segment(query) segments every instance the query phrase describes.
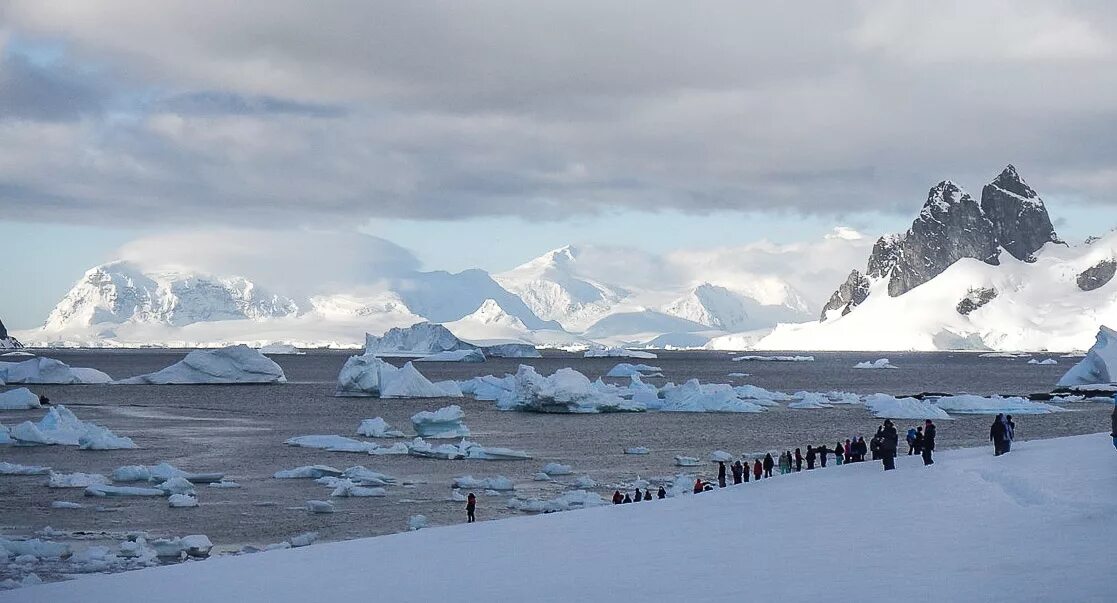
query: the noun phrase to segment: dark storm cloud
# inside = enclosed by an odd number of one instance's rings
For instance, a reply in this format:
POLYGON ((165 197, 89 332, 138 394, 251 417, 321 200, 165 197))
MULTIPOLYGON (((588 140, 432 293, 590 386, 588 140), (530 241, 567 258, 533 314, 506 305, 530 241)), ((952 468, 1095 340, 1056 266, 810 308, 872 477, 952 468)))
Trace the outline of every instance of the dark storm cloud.
POLYGON ((370 217, 451 219, 500 214, 545 219, 617 209, 759 210, 831 215, 876 211, 912 212, 935 181, 950 177, 975 192, 1011 161, 1041 194, 1110 203, 1117 178, 1117 61, 1115 12, 1109 3, 981 2, 808 2, 791 6, 733 2, 567 3, 469 2, 336 2, 327 6, 284 1, 220 3, 119 1, 91 4, 38 0, 6 5, 8 35, 63 41, 67 63, 101 65, 101 79, 77 88, 72 73, 24 65, 6 68, 28 84, 12 94, 0 139, 0 180, 21 195, 0 194, 0 210, 32 219, 249 223, 358 223, 370 217), (114 105, 97 100, 97 85, 111 86, 114 105))

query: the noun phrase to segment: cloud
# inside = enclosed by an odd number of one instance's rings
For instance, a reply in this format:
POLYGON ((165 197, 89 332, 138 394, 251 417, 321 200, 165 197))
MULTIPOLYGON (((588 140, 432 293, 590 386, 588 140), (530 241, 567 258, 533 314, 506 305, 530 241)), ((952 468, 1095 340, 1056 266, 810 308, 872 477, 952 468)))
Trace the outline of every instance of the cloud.
POLYGON ((316 232, 299 230, 224 229, 172 232, 141 238, 121 247, 114 256, 132 263, 146 271, 194 271, 217 276, 244 276, 273 291, 296 297, 307 297, 315 293, 357 290, 363 288, 374 288, 380 280, 417 270, 420 262, 407 250, 379 237, 349 232, 316 232))
POLYGON ((334 228, 373 218, 453 219, 511 215, 541 221, 616 209, 777 212, 839 216, 878 211, 911 213, 933 182, 949 177, 976 189, 1012 161, 1041 193, 1112 204, 1113 197, 1097 187, 1117 166, 1117 62, 1112 35, 1117 17, 1106 2, 806 3, 792 6, 729 2, 692 6, 662 1, 635 13, 627 3, 572 1, 548 6, 491 0, 459 4, 423 2, 339 2, 323 7, 294 1, 188 2, 18 0, 5 5, 5 47, 52 42, 63 48, 63 60, 27 64, 7 51, 2 72, 24 84, 15 92, 0 90, 0 211, 14 219, 108 223, 202 225, 306 224, 334 228))

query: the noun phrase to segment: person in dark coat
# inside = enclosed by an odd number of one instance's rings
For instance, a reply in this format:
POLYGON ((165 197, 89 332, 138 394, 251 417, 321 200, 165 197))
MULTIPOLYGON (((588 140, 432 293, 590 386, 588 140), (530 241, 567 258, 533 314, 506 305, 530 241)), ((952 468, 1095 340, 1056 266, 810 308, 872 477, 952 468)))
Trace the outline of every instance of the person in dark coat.
POLYGON ((880 460, 880 449, 884 425, 878 427, 878 430, 871 440, 869 448, 872 460, 880 460))
POLYGON ((467 523, 471 523, 475 522, 476 498, 475 494, 471 492, 468 494, 467 499, 466 512, 467 510, 467 523))
POLYGON ((742 474, 744 469, 739 459, 732 464, 731 469, 733 480, 734 485, 738 485, 742 483, 742 474))
POLYGON ((764 477, 768 478, 772 477, 772 473, 775 466, 775 462, 773 458, 770 453, 767 453, 764 459, 763 463, 764 477))
POLYGON ((1117 449, 1117 395, 1114 398, 1114 409, 1111 418, 1111 436, 1113 439, 1113 444, 1115 449, 1117 449))
POLYGON ((50 400, 47 396, 39 394, 39 402, 41 406, 45 406, 50 405, 50 400))
POLYGON ((624 504, 633 502, 630 496, 626 493, 625 494, 621 503, 624 504))
POLYGON ((827 457, 829 450, 825 444, 816 449, 819 455, 820 466, 825 469, 827 462, 827 457))
POLYGON ((857 442, 857 458, 858 462, 865 462, 865 457, 868 452, 868 448, 863 436, 859 436, 857 442))
POLYGON ((794 460, 794 471, 799 473, 802 469, 803 459, 800 448, 796 448, 794 451, 793 462, 794 460))
POLYGON ((751 465, 746 459, 743 465, 743 470, 742 475, 744 484, 750 482, 751 465))
POLYGON ((1015 438, 1015 424, 1011 415, 1007 415, 1005 420, 1006 426, 1006 434, 1003 451, 1006 453, 1010 452, 1012 443, 1015 438))
POLYGON ((813 470, 816 458, 816 454, 815 450, 812 445, 808 445, 806 455, 807 470, 813 470))
POLYGON ((658 490, 657 495, 658 499, 665 499, 667 495, 667 493, 664 487, 660 486, 658 490))
POLYGON ((718 461, 719 468, 718 469, 718 479, 719 487, 722 488, 726 487, 726 467, 724 461, 718 461))
MULTIPOLYGON (((760 459, 756 459, 753 466, 753 475, 755 480, 760 480, 764 471, 764 469, 760 459)), ((770 453, 767 457, 770 458, 770 453)))
POLYGON ((914 445, 914 455, 921 455, 922 453, 924 443, 924 439, 923 426, 916 427, 916 433, 914 445))
POLYGON ((634 502, 638 502, 642 501, 642 495, 640 490, 638 487, 634 489, 633 500, 634 502))
POLYGON ((925 465, 930 465, 934 464, 932 456, 935 446, 936 428, 931 419, 925 420, 924 437, 922 451, 922 457, 925 465))
POLYGON ((885 470, 890 470, 895 469, 895 459, 898 449, 898 433, 893 424, 890 420, 886 420, 882 429, 880 437, 880 443, 878 452, 885 470))
POLYGON ((844 449, 841 441, 839 441, 836 446, 834 450, 835 456, 835 461, 837 466, 841 466, 845 458, 844 449))
POLYGON ((849 463, 853 462, 853 445, 850 439, 845 439, 844 451, 845 463, 849 463))
POLYGON ((1007 431, 1007 427, 1005 423, 1003 414, 997 414, 990 429, 990 439, 993 443, 995 456, 1000 456, 1004 451, 1004 443, 1007 431))
POLYGON ((643 500, 646 501, 652 501, 653 499, 652 495, 649 488, 645 488, 644 496, 643 500))
POLYGON ((615 490, 614 494, 612 497, 612 501, 615 505, 623 503, 623 495, 618 491, 620 490, 615 490))

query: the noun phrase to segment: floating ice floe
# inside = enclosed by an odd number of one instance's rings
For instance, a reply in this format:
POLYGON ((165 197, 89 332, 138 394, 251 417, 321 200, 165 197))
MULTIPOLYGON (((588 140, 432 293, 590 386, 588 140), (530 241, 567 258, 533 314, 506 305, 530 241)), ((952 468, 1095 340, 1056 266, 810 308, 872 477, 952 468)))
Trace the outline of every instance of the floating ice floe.
POLYGON ((574 490, 564 492, 555 498, 547 500, 534 498, 530 499, 510 498, 507 503, 507 508, 529 513, 550 513, 607 505, 607 501, 597 494, 583 490, 574 490))
POLYGON ((278 471, 272 476, 277 479, 316 479, 325 476, 331 476, 336 477, 342 475, 342 471, 332 467, 324 465, 313 465, 309 466, 303 466, 291 469, 278 471))
POLYGON ((368 485, 383 486, 393 484, 397 481, 393 476, 372 470, 362 466, 353 466, 344 470, 342 474, 344 478, 349 479, 360 485, 368 485))
POLYGON ((596 482, 590 477, 587 475, 582 475, 575 479, 573 485, 577 488, 581 489, 586 490, 593 488, 597 486, 596 482))
POLYGON ((573 470, 571 466, 555 462, 548 463, 542 467, 541 472, 552 477, 569 475, 573 474, 573 470))
POLYGON ((387 382, 381 385, 380 398, 427 398, 450 397, 461 397, 461 392, 457 391, 457 396, 452 392, 437 386, 428 380, 414 367, 412 363, 408 362, 390 377, 387 382))
POLYGON ((164 558, 180 558, 184 555, 200 558, 207 557, 212 549, 213 545, 209 538, 204 535, 192 535, 184 537, 169 539, 156 539, 149 543, 159 557, 164 558))
POLYGON ((102 450, 119 449, 133 449, 137 447, 130 438, 117 436, 107 429, 93 423, 81 421, 64 406, 60 405, 49 409, 46 415, 37 422, 26 421, 12 428, 10 435, 17 445, 29 446, 40 445, 65 445, 78 446, 82 449, 102 450))
POLYGON ((208 484, 208 487, 212 488, 223 489, 234 489, 242 487, 238 482, 232 481, 216 481, 208 484))
POLYGON ((0 424, 0 445, 11 445, 16 442, 11 438, 11 430, 6 426, 0 424))
POLYGON ((20 410, 41 408, 39 397, 27 388, 18 388, 0 393, 0 410, 20 410))
POLYGON ((68 544, 42 540, 38 538, 28 539, 11 539, 0 537, 0 551, 6 551, 8 555, 15 557, 29 556, 38 559, 60 559, 70 555, 71 550, 68 544))
POLYGON ((485 447, 473 442, 463 439, 457 444, 443 444, 436 446, 431 444, 420 438, 415 438, 407 447, 407 453, 413 456, 446 460, 470 459, 481 460, 524 460, 532 458, 529 453, 505 448, 485 447))
POLYGON ((236 345, 217 349, 192 351, 181 361, 159 371, 122 380, 115 382, 122 384, 192 384, 285 383, 286 379, 281 367, 258 351, 245 345, 236 345))
POLYGON ((168 497, 168 505, 172 508, 190 508, 199 506, 197 499, 194 495, 182 493, 184 494, 173 494, 168 497))
POLYGON ((124 486, 117 486, 101 484, 94 484, 87 487, 84 491, 85 496, 96 497, 162 497, 167 494, 162 490, 157 488, 151 488, 124 486))
POLYGON ((1053 358, 1049 358, 1042 360, 1034 359, 1034 358, 1027 361, 1028 364, 1039 365, 1056 365, 1059 363, 1053 358))
POLYGON ((360 485, 348 479, 341 479, 334 485, 334 489, 329 496, 333 497, 383 497, 387 495, 387 491, 382 487, 360 485))
POLYGON ((428 527, 428 520, 424 515, 418 514, 410 517, 408 521, 408 527, 410 531, 416 531, 428 527))
POLYGON ((784 402, 791 401, 792 397, 786 393, 773 391, 757 386, 749 384, 735 386, 733 388, 741 399, 748 401, 761 406, 777 406, 779 402, 784 402))
POLYGON ((564 413, 630 412, 645 410, 643 405, 601 389, 582 374, 570 368, 560 369, 550 376, 544 378, 529 366, 521 364, 512 380, 512 390, 501 393, 496 405, 503 410, 517 410, 535 412, 564 413))
POLYGON ((537 472, 532 475, 533 482, 534 481, 546 482, 552 480, 551 476, 546 473, 542 472, 537 472))
POLYGON ((50 358, 35 357, 19 362, 0 362, 0 382, 8 384, 103 384, 112 382, 112 378, 103 372, 88 368, 71 367, 60 361, 50 358))
POLYGON ((454 488, 473 490, 510 491, 514 489, 514 484, 509 478, 502 476, 497 476, 479 479, 475 478, 471 475, 466 475, 454 478, 453 483, 454 488))
POLYGON ((333 513, 335 510, 333 503, 329 501, 313 500, 307 500, 305 506, 308 511, 314 514, 324 514, 333 513))
POLYGON ((650 450, 646 447, 640 446, 635 447, 629 447, 624 449, 623 453, 627 455, 645 455, 650 454, 650 450))
POLYGON ((694 467, 702 465, 701 460, 695 457, 683 456, 679 455, 674 457, 674 461, 676 466, 683 467, 694 467))
POLYGON ((51 468, 44 466, 31 466, 16 464, 8 462, 0 461, 0 475, 46 475, 51 472, 51 468))
POLYGON ((398 442, 390 446, 383 446, 371 451, 370 454, 379 456, 398 455, 407 455, 409 452, 409 445, 403 442, 398 442))
POLYGON ((362 441, 338 435, 303 435, 287 439, 284 443, 291 446, 320 449, 332 452, 347 452, 369 454, 380 446, 374 442, 362 441))
POLYGON ((812 362, 816 359, 812 356, 774 356, 752 355, 746 355, 733 358, 732 360, 736 362, 747 361, 772 362, 812 362))
POLYGON ((788 403, 786 408, 793 409, 815 409, 832 408, 833 405, 828 397, 823 393, 801 391, 792 395, 794 401, 788 403))
POLYGON ((743 400, 737 389, 727 384, 702 384, 696 379, 692 379, 679 386, 669 383, 659 390, 660 398, 654 399, 642 397, 637 398, 650 410, 674 412, 733 412, 756 413, 765 411, 765 406, 752 400, 743 400))
POLYGON ((864 405, 876 416, 881 418, 904 419, 922 419, 945 420, 950 418, 946 411, 928 402, 913 398, 898 398, 890 395, 878 393, 864 397, 864 405))
POLYGON ((613 367, 606 375, 608 377, 632 377, 633 375, 640 376, 654 376, 653 374, 661 373, 662 368, 643 364, 638 364, 620 363, 613 367))
POLYGON ((749 373, 737 372, 732 372, 727 374, 728 377, 733 378, 745 378, 750 376, 750 374, 749 373))
POLYGON ((865 361, 857 363, 853 368, 858 369, 897 369, 898 367, 890 363, 889 359, 885 358, 881 358, 874 361, 865 361))
POLYGON ((155 486, 167 495, 182 494, 194 495, 196 492, 194 484, 182 477, 173 477, 155 486))
POLYGON ((305 353, 293 345, 284 343, 275 343, 263 346, 259 349, 260 353, 267 355, 304 355, 305 353))
POLYGON ((462 350, 453 350, 440 352, 419 358, 414 361, 418 362, 448 362, 471 363, 482 363, 486 361, 485 353, 478 349, 466 349, 462 350))
POLYGON ((733 456, 729 453, 720 449, 715 451, 711 452, 709 458, 711 462, 730 462, 733 460, 733 456))
POLYGON ((401 438, 406 436, 403 432, 393 428, 381 417, 374 417, 376 418, 362 420, 357 430, 358 435, 375 438, 401 438))
POLYGON ((997 352, 988 352, 979 354, 979 357, 988 358, 1022 358, 1031 356, 1031 354, 1024 352, 1016 352, 1001 351, 997 352))
POLYGON ((1083 359, 1069 369, 1057 383, 1057 387, 1065 387, 1100 384, 1109 384, 1117 382, 1117 332, 1106 326, 1101 326, 1096 336, 1096 340, 1083 359))
POLYGON ((433 411, 423 411, 416 414, 411 417, 412 426, 419 437, 434 439, 446 439, 466 437, 471 434, 468 428, 464 423, 464 413, 459 405, 452 405, 433 411))
POLYGON ((648 352, 635 350, 631 350, 620 347, 600 347, 590 349, 584 352, 583 356, 586 358, 624 357, 642 359, 656 359, 658 355, 648 352))
POLYGON ((69 474, 50 472, 47 486, 50 488, 84 488, 96 484, 108 484, 109 480, 106 476, 99 474, 82 473, 78 472, 69 474))
POLYGON ((1002 413, 1023 415, 1028 414, 1047 414, 1055 412, 1062 412, 1066 410, 1060 407, 1045 403, 1032 401, 1021 397, 984 397, 973 395, 956 395, 936 398, 933 403, 938 407, 950 413, 957 414, 985 414, 994 415, 1002 413))
POLYGON ((50 506, 55 509, 80 509, 85 507, 82 504, 69 501, 53 501, 50 506))
POLYGON ((145 481, 157 483, 166 481, 176 477, 181 477, 195 484, 218 482, 224 478, 224 474, 216 472, 193 473, 184 471, 165 462, 152 466, 136 465, 120 466, 112 472, 112 479, 116 482, 130 482, 145 481))
POLYGON ((339 374, 335 396, 360 396, 379 397, 386 379, 398 371, 396 367, 372 355, 361 355, 348 358, 339 374))
POLYGON ((298 548, 308 546, 316 542, 319 536, 318 532, 307 532, 295 536, 287 540, 291 547, 298 548))

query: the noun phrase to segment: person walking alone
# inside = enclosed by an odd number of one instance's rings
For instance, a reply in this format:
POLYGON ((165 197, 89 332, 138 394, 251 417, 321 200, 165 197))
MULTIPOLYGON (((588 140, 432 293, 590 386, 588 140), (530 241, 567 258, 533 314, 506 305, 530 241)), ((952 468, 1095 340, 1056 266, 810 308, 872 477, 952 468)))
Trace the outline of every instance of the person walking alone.
POLYGON ((468 494, 467 499, 466 512, 467 510, 467 523, 471 523, 475 522, 476 498, 475 494, 471 492, 468 494))
POLYGON ((878 453, 882 461, 883 466, 885 471, 895 469, 895 459, 898 449, 898 433, 890 419, 886 420, 880 435, 880 441, 878 453))
POLYGON ((932 456, 935 446, 936 432, 936 428, 931 419, 925 421, 922 455, 925 467, 934 464, 932 456))

